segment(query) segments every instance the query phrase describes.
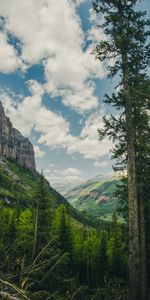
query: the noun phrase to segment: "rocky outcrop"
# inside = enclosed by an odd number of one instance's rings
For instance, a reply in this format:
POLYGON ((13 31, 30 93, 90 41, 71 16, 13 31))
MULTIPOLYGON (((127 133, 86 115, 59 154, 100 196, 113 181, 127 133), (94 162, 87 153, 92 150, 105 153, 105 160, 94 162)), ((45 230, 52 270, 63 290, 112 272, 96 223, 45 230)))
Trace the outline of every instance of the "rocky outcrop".
POLYGON ((32 171, 35 171, 36 168, 35 163, 35 159, 33 146, 29 140, 28 138, 23 137, 23 136, 17 129, 13 128, 13 126, 10 120, 5 114, 1 101, 0 102, 0 157, 2 158, 6 158, 15 161, 20 165, 27 168, 32 171))

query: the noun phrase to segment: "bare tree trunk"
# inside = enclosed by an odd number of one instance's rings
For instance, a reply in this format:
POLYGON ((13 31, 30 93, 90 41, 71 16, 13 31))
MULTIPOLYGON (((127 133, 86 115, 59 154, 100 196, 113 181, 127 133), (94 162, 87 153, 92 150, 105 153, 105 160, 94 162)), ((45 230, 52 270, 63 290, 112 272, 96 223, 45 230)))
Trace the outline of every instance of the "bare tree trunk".
POLYGON ((135 147, 134 149, 135 139, 134 130, 132 116, 132 108, 130 96, 129 83, 128 64, 127 53, 122 54, 123 72, 124 95, 125 105, 126 129, 127 146, 128 166, 127 173, 128 171, 128 198, 129 220, 129 266, 130 288, 130 300, 135 300, 140 299, 140 254, 139 233, 138 210, 137 189, 136 180, 135 157, 135 147))
POLYGON ((23 276, 24 269, 25 259, 25 254, 22 259, 20 273, 19 284, 19 288, 23 287, 22 286, 23 276))

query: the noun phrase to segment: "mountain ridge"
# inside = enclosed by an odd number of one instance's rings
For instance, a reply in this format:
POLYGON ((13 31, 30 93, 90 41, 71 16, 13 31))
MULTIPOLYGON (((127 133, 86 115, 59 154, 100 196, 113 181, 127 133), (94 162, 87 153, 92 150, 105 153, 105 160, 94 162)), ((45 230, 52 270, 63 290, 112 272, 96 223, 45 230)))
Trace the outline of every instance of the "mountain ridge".
POLYGON ((89 215, 96 218, 106 217, 106 218, 114 212, 116 211, 118 204, 118 200, 115 196, 116 185, 117 185, 119 181, 118 177, 113 176, 106 180, 93 182, 93 179, 89 180, 83 184, 79 185, 79 186, 74 188, 68 192, 64 195, 68 202, 76 208, 81 211, 84 211, 89 215))

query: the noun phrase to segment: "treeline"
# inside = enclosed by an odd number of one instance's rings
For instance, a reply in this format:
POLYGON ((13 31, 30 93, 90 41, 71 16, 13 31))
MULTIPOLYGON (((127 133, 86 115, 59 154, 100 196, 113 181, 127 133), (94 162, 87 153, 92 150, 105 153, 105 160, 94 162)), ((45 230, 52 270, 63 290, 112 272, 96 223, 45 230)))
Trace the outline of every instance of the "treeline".
POLYGON ((1 294, 5 293, 10 297, 16 297, 16 299, 31 299, 35 300, 42 299, 90 299, 94 295, 96 299, 105 299, 106 293, 114 293, 114 300, 118 286, 114 289, 115 278, 117 278, 117 285, 119 285, 121 280, 122 291, 124 291, 124 285, 128 278, 128 261, 127 236, 126 229, 121 227, 118 223, 115 213, 109 230, 98 228, 97 230, 89 227, 83 226, 75 220, 71 219, 65 206, 61 205, 57 208, 53 208, 46 181, 42 174, 37 183, 34 194, 33 205, 28 207, 22 207, 17 205, 14 207, 10 207, 1 202, 0 211, 0 262, 1 294))

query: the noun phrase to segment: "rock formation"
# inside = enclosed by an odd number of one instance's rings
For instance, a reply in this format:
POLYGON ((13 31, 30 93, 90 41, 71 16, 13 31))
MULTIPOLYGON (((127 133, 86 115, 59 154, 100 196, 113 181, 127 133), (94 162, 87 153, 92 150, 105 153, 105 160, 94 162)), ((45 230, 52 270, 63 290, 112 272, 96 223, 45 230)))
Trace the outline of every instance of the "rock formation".
POLYGON ((13 126, 10 120, 5 114, 1 101, 0 102, 0 157, 3 158, 9 159, 15 161, 20 165, 27 168, 32 171, 34 172, 36 170, 34 152, 33 146, 29 140, 29 139, 22 136, 22 135, 17 129, 13 128, 13 126))

